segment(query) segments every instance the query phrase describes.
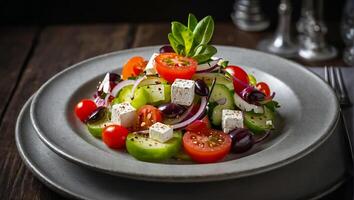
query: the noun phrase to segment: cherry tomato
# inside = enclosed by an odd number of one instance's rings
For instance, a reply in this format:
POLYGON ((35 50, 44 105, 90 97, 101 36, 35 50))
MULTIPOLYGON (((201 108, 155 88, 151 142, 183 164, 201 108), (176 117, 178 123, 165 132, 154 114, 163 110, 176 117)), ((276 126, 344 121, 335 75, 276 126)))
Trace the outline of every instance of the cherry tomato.
POLYGON ((160 111, 155 107, 150 105, 143 105, 138 111, 138 129, 147 129, 152 125, 157 122, 161 122, 162 120, 162 115, 160 111))
POLYGON ((186 57, 184 57, 175 53, 162 53, 155 58, 156 68, 156 69, 160 76, 161 76, 169 82, 173 82, 176 78, 185 79, 191 79, 195 72, 196 72, 198 62, 194 60, 194 59, 186 57))
POLYGON ((97 105, 92 100, 88 99, 83 99, 76 105, 75 110, 74 110, 76 115, 81 121, 85 122, 92 113, 97 109, 97 105))
POLYGON ((187 131, 183 137, 183 144, 185 152, 195 161, 201 163, 210 163, 218 161, 224 158, 229 152, 231 148, 231 143, 232 141, 229 135, 219 130, 209 129, 209 131, 204 133, 198 132, 187 131))
POLYGON ((103 141, 108 147, 116 149, 122 149, 125 145, 126 138, 128 134, 128 130, 124 127, 119 125, 111 125, 104 128, 102 134, 102 139, 103 141))
POLYGON ((226 71, 234 77, 233 83, 235 91, 239 93, 245 88, 246 88, 249 83, 249 79, 247 74, 241 67, 237 66, 230 65, 225 68, 226 71))
POLYGON ((269 87, 268 84, 267 84, 264 82, 260 82, 256 84, 256 88, 260 91, 262 92, 267 96, 269 96, 271 92, 269 87))
POLYGON ((147 62, 144 58, 137 56, 130 58, 127 63, 123 66, 122 72, 122 76, 123 80, 125 80, 129 78, 129 77, 133 77, 137 76, 143 72, 147 64, 147 62))

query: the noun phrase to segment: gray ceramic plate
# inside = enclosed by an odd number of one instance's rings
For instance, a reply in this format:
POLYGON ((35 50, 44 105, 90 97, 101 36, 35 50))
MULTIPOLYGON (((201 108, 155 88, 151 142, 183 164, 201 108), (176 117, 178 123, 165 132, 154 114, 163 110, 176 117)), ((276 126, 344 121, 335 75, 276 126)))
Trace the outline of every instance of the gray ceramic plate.
POLYGON ((276 100, 280 102, 282 106, 278 111, 281 119, 278 125, 280 134, 253 150, 252 154, 238 159, 231 157, 222 162, 210 164, 152 163, 138 161, 125 152, 115 151, 109 149, 100 141, 94 138, 88 133, 83 124, 76 119, 73 113, 74 106, 80 99, 90 97, 94 92, 96 84, 103 77, 106 72, 114 71, 119 72, 119 68, 130 57, 137 55, 149 58, 152 53, 157 51, 159 47, 155 46, 111 53, 90 59, 80 63, 56 75, 40 88, 32 103, 30 115, 34 126, 43 142, 55 152, 69 160, 102 172, 137 179, 174 182, 194 182, 220 180, 235 178, 256 174, 283 166, 300 158, 312 151, 328 138, 331 134, 338 116, 338 104, 335 96, 330 88, 318 77, 300 65, 278 57, 255 51, 232 47, 218 46, 218 54, 232 63, 242 66, 253 66, 244 68, 253 74, 261 81, 266 81, 276 93, 276 100))
POLYGON ((107 200, 120 199, 128 200, 151 199, 187 200, 190 199, 217 199, 230 200, 236 198, 240 200, 244 199, 251 200, 261 199, 264 200, 316 199, 334 190, 343 183, 344 164, 342 159, 346 152, 344 151, 345 143, 342 139, 342 132, 336 132, 323 144, 315 151, 312 152, 303 158, 289 165, 267 173, 263 173, 256 176, 246 177, 232 180, 203 183, 159 183, 140 181, 117 177, 84 168, 68 161, 58 156, 44 145, 38 137, 31 123, 29 112, 29 107, 30 101, 28 101, 22 110, 18 118, 16 128, 16 144, 19 152, 23 160, 29 169, 43 182, 52 189, 64 195, 84 199, 103 199, 107 200), (314 165, 309 165, 310 162, 314 162, 314 165), (305 167, 307 170, 298 170, 305 167), (324 156, 323 152, 327 152, 324 156))

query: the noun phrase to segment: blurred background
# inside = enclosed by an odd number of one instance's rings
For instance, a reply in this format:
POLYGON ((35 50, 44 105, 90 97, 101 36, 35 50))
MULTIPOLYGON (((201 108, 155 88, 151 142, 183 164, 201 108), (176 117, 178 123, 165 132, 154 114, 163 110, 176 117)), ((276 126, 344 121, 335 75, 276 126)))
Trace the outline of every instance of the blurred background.
MULTIPOLYGON (((199 18, 208 15, 212 15, 216 21, 221 21, 226 22, 231 21, 230 15, 233 9, 234 0, 129 0, 122 1, 120 0, 102 0, 98 1, 76 0, 69 1, 65 0, 60 1, 56 0, 49 1, 43 0, 2 0, 0 8, 0 20, 2 25, 37 25, 60 24, 85 23, 112 22, 168 22, 172 20, 178 20, 185 21, 189 12, 193 13, 199 18)), ((324 0, 324 17, 325 21, 340 21, 342 10, 344 6, 345 0, 324 0)), ((262 8, 265 13, 271 20, 273 27, 276 22, 278 14, 277 9, 280 0, 262 0, 260 3, 262 8)), ((292 20, 297 21, 300 16, 301 0, 292 0, 293 12, 294 12, 292 20)))

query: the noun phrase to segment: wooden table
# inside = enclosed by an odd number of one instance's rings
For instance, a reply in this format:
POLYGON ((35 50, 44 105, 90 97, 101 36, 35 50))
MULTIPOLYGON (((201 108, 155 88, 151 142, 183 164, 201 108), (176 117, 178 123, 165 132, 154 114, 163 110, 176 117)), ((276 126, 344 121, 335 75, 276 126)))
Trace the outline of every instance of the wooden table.
MULTIPOLYGON (((37 180, 26 168, 17 151, 14 138, 15 123, 20 110, 28 98, 46 81, 55 74, 75 63, 91 57, 109 52, 136 47, 168 43, 167 34, 170 30, 170 25, 166 23, 152 23, 148 24, 103 24, 81 25, 62 25, 39 27, 0 27, 0 34, 0 148, 0 199, 64 199, 58 194, 53 192, 37 180)), ((214 35, 213 44, 228 45, 250 48, 255 48, 258 42, 271 32, 253 33, 245 32, 238 30, 230 23, 218 23, 214 35)), ((318 66, 331 65, 344 66, 342 59, 338 58, 325 62, 311 63, 300 61, 304 65, 318 66)), ((340 46, 340 38, 336 32, 330 39, 340 46)))

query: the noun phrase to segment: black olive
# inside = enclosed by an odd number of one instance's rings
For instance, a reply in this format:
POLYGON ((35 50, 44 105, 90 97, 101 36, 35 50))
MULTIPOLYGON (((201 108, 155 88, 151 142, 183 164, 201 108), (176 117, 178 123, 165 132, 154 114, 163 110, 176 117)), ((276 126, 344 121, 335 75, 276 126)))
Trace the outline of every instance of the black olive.
POLYGON ((252 148, 254 144, 254 140, 253 135, 248 129, 242 128, 237 128, 233 130, 232 129, 229 134, 232 139, 231 150, 234 153, 243 153, 247 151, 252 148))
POLYGON ((106 107, 98 107, 88 118, 86 122, 89 123, 93 123, 98 121, 106 116, 107 112, 108 112, 106 107))
POLYGON ((186 108, 180 105, 172 103, 168 103, 166 104, 160 105, 158 108, 163 114, 165 117, 172 118, 182 115, 185 112, 186 108))
POLYGON ((209 94, 209 89, 208 87, 203 80, 199 79, 198 78, 195 82, 195 93, 201 96, 208 96, 209 94))

